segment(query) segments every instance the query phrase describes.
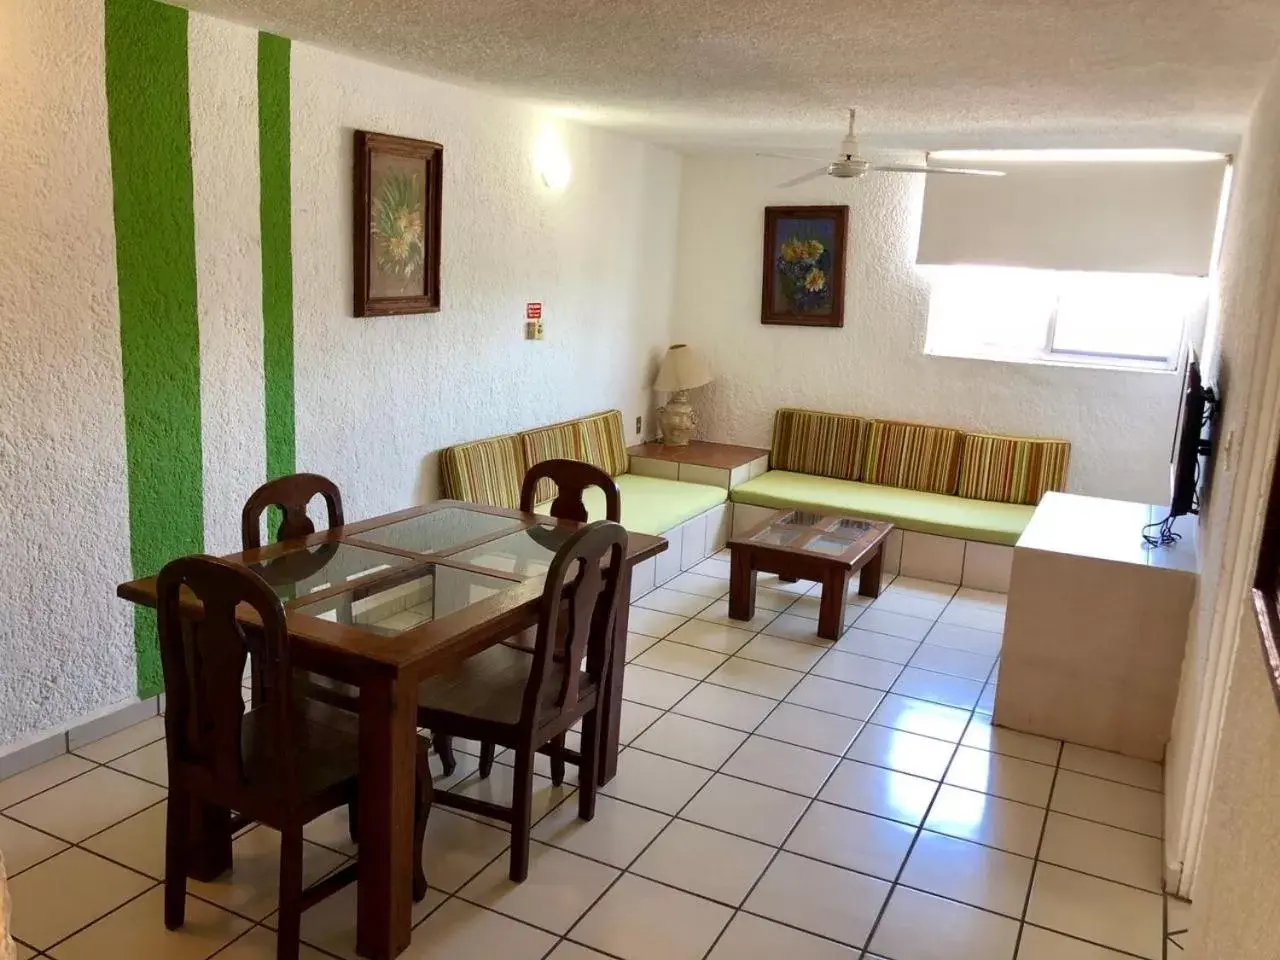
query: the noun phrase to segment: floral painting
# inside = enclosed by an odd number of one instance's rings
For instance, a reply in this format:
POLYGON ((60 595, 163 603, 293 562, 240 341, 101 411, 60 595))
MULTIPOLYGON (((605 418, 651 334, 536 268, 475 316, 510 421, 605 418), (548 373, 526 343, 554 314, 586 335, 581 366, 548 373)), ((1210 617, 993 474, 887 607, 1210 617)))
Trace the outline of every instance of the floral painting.
POLYGON ((764 297, 762 307, 762 323, 823 326, 843 326, 844 243, 847 230, 847 207, 840 206, 766 208, 764 297))
POLYGON ((425 313, 440 309, 440 220, 442 177, 442 147, 437 143, 356 131, 355 316, 425 313))

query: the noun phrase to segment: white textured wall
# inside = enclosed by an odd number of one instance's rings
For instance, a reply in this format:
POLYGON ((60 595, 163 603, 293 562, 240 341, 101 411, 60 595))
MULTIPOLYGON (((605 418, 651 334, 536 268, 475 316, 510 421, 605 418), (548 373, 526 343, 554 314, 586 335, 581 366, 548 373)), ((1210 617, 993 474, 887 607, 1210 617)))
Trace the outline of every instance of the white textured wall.
POLYGON ((775 185, 795 174, 797 165, 774 160, 714 154, 686 158, 682 178, 678 279, 672 336, 703 349, 718 380, 692 396, 701 417, 701 436, 768 446, 774 410, 790 405, 1013 434, 1063 437, 1073 442, 1068 489, 1085 494, 1160 503, 1168 501, 1168 460, 1177 404, 1176 376, 923 356, 929 292, 914 263, 923 193, 921 176, 875 173, 853 184, 824 179, 785 191, 775 185), (759 321, 764 206, 845 203, 850 207, 844 328, 837 330, 762 326, 759 321))
POLYGON ((132 695, 135 679, 131 611, 114 596, 115 585, 129 574, 123 410, 109 151, 107 142, 102 7, 77 0, 11 0, 0 5, 0 303, 0 745, 132 695))
POLYGON ((574 177, 563 194, 545 188, 532 169, 533 147, 553 118, 537 109, 424 79, 296 43, 293 58, 293 220, 298 468, 326 473, 339 483, 351 518, 385 512, 437 494, 436 450, 455 442, 542 424, 608 407, 622 408, 627 426, 650 410, 649 377, 667 344, 674 269, 680 158, 675 154, 625 138, 573 125, 560 125, 574 177), (440 141, 444 146, 442 310, 434 315, 368 319, 351 318, 351 184, 354 128, 440 141), (544 302, 545 341, 522 340, 525 301, 544 302))

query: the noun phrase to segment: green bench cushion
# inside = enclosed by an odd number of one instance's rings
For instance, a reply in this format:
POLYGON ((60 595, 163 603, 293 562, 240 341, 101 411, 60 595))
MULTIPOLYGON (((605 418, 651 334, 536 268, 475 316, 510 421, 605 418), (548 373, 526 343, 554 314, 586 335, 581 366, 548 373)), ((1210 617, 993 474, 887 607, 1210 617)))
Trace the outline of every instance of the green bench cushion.
POLYGON ((773 508, 795 508, 888 521, 906 530, 997 544, 1014 545, 1034 512, 1034 506, 967 499, 954 496, 774 470, 732 489, 733 502, 773 508))
MULTIPOLYGON (((623 527, 634 532, 659 536, 727 500, 727 489, 713 486, 624 473, 614 478, 621 496, 623 527)), ((605 519, 605 502, 603 493, 597 488, 590 488, 583 494, 590 521, 605 519)), ((551 503, 538 504, 537 513, 547 514, 551 503)))

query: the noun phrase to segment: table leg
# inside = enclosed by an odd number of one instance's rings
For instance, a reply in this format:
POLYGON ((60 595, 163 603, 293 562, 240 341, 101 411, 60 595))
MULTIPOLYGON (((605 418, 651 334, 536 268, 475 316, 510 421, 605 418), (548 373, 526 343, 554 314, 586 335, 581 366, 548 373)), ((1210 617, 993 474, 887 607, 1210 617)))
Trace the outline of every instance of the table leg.
POLYGON ((618 585, 619 595, 618 609, 616 614, 611 658, 606 667, 602 694, 600 724, 600 754, 597 765, 599 785, 605 785, 616 775, 620 745, 620 720, 621 714, 632 574, 632 566, 628 564, 622 574, 618 585))
POLYGON ((749 556, 742 551, 732 550, 731 555, 729 606, 728 614, 731 619, 748 621, 752 619, 755 612, 757 572, 749 556))
POLYGON ((817 635, 823 639, 838 640, 844 629, 844 616, 849 576, 849 571, 842 568, 829 569, 823 579, 817 635))
POLYGON ((232 868, 232 831, 230 810, 192 799, 188 824, 188 876, 195 880, 206 882, 212 882, 232 868))
POLYGON ((883 568, 884 546, 882 541, 873 557, 861 568, 859 584, 859 595, 874 598, 880 595, 883 568))
POLYGON ((371 960, 391 960, 408 947, 411 934, 415 793, 417 688, 394 675, 378 675, 365 677, 360 684, 360 718, 359 837, 356 953, 371 960))

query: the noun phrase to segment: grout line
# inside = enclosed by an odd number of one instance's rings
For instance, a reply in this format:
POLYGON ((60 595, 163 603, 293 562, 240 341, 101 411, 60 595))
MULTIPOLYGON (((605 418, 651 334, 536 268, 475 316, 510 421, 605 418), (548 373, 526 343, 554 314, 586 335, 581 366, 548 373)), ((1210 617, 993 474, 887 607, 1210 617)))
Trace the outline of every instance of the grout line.
POLYGON ((1036 847, 1029 879, 1019 920, 1019 924, 1015 940, 1014 956, 1016 956, 1021 944, 1023 931, 1027 922, 1027 917, 1036 879, 1048 823, 1053 797, 1061 762, 1064 746, 1060 744, 1058 754, 1058 761, 1055 767, 1046 803, 1039 836, 1036 847))

